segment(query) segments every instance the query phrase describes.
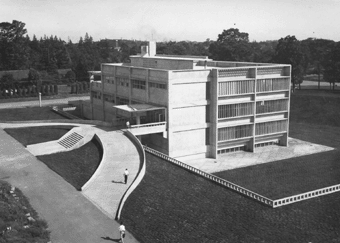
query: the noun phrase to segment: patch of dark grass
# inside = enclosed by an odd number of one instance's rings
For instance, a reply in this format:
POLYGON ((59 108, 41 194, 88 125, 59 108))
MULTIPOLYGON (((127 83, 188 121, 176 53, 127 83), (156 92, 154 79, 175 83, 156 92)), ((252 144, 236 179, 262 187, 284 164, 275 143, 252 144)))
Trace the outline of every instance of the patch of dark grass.
POLYGON ((102 158, 103 153, 101 144, 94 138, 88 143, 77 149, 71 151, 40 156, 36 157, 43 162, 51 169, 57 173, 78 190, 88 181, 96 170, 99 165, 102 158))
MULTIPOLYGON (((291 96, 291 100, 290 121, 296 123, 312 124, 316 125, 331 126, 340 126, 340 92, 338 97, 330 97, 325 91, 323 96, 308 95, 309 92, 305 92, 307 95, 303 95, 295 94, 291 96)), ((318 94, 322 94, 320 91, 318 94)))
POLYGON ((68 119, 63 116, 58 114, 52 110, 52 107, 26 107, 26 108, 4 109, 0 109, 0 122, 3 121, 23 121, 42 120, 47 120, 64 119, 68 119))
POLYGON ((67 132, 73 128, 73 126, 47 126, 43 127, 32 127, 16 128, 12 128, 4 129, 7 133, 18 141, 25 146, 32 144, 41 143, 50 141, 57 140, 67 133, 67 132))
POLYGON ((268 163, 241 168, 215 173, 215 175, 258 193, 271 199, 277 199, 286 197, 334 185, 340 184, 340 165, 339 161, 340 155, 340 149, 331 151, 303 156, 277 161, 274 163, 268 163))
POLYGON ((6 182, 0 180, 0 243, 5 242, 32 242, 43 243, 49 242, 50 238, 50 233, 47 229, 48 227, 45 221, 40 219, 36 212, 31 206, 28 200, 19 189, 15 188, 14 193, 10 193, 12 187, 6 182), (30 221, 27 215, 28 213, 31 217, 30 221))
POLYGON ((140 242, 255 242, 336 242, 340 241, 339 231, 340 227, 340 192, 274 209, 270 208, 200 177, 147 153, 146 174, 141 183, 129 197, 122 211, 122 219, 131 233, 135 235, 140 242))
POLYGON ((292 122, 290 123, 289 136, 295 138, 296 138, 301 140, 323 145, 340 149, 340 128, 338 127, 327 126, 315 124, 298 123, 292 122))

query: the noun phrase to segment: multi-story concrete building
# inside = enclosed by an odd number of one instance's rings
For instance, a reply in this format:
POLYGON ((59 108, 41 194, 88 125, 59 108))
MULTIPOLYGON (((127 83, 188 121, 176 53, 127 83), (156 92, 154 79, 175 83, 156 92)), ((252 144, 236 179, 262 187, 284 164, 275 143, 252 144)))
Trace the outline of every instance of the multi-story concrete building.
POLYGON ((143 46, 141 55, 130 57, 132 63, 126 64, 102 64, 102 78, 100 82, 92 82, 91 89, 91 102, 88 106, 84 106, 84 112, 89 118, 107 121, 116 121, 121 118, 130 120, 131 131, 140 138, 142 142, 172 157, 184 160, 204 157, 217 158, 221 154, 238 150, 254 151, 256 147, 271 143, 287 146, 288 142, 291 65, 236 62, 215 61, 202 56, 180 56, 156 55, 156 43, 150 42, 148 46, 143 46))

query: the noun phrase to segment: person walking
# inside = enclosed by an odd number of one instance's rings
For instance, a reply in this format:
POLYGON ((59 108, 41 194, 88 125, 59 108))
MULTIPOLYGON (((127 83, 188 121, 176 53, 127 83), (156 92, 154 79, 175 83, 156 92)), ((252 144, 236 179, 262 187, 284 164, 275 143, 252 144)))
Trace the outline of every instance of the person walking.
POLYGON ((126 185, 127 183, 129 173, 127 168, 124 172, 124 179, 126 185))
POLYGON ((120 237, 120 242, 124 243, 125 233, 125 225, 124 227, 123 223, 122 221, 119 227, 120 237))

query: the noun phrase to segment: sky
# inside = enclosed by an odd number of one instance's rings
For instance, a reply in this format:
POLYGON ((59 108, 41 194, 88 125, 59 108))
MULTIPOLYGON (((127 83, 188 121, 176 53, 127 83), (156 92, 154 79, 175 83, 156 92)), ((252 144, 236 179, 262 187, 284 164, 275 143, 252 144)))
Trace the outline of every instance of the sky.
POLYGON ((289 35, 295 35, 299 41, 310 37, 328 39, 340 42, 340 0, 206 0, 94 0, 0 0, 0 22, 11 22, 15 19, 26 24, 27 34, 31 37, 35 34, 38 38, 53 35, 66 41, 70 40, 76 42, 87 33, 96 41, 103 39, 127 39, 163 41, 195 41, 216 40, 219 34, 230 28, 237 28, 242 32, 248 33, 250 41, 278 40, 289 35))

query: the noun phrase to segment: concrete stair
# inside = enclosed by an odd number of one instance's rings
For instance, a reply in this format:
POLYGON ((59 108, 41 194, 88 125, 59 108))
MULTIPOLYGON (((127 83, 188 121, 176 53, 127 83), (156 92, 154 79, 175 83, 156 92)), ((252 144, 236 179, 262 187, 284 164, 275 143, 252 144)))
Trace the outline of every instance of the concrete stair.
POLYGON ((72 147, 84 138, 84 137, 76 132, 72 132, 71 134, 62 139, 58 141, 58 145, 59 144, 65 148, 68 149, 72 147))

